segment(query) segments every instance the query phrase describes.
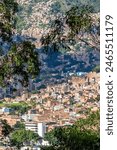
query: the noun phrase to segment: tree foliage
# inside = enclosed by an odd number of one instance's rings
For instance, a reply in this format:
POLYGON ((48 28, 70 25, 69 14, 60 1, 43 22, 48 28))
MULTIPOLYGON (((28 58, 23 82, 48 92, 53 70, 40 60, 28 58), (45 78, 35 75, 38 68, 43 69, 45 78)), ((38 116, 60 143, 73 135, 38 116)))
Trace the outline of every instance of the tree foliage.
POLYGON ((25 129, 25 124, 19 121, 14 125, 14 129, 25 129))
POLYGON ((7 107, 12 109, 13 111, 12 110, 11 115, 20 115, 24 114, 31 108, 28 104, 24 103, 20 103, 22 102, 18 103, 14 104, 16 103, 14 103, 7 105, 7 107))
POLYGON ((39 74, 39 66, 40 64, 38 58, 38 54, 35 50, 35 46, 30 42, 26 40, 18 43, 13 42, 12 38, 15 36, 15 16, 18 9, 18 4, 13 0, 3 0, 1 1, 0 2, 0 31, 1 47, 0 66, 0 85, 5 86, 6 86, 12 83, 19 82, 24 86, 27 86, 29 81, 29 78, 33 78, 37 75, 39 74), (5 48, 5 52, 2 48, 5 42, 6 44, 11 46, 10 47, 8 51, 8 53, 6 49, 5 48))
POLYGON ((6 120, 0 120, 0 121, 2 125, 2 135, 5 137, 9 135, 12 131, 13 130, 11 126, 8 124, 6 120))
POLYGON ((13 131, 13 133, 12 133, 10 138, 11 140, 11 145, 16 146, 18 148, 22 147, 24 143, 34 141, 32 142, 37 142, 39 138, 38 134, 33 132, 29 130, 21 129, 13 131))
POLYGON ((73 126, 69 126, 56 128, 49 133, 47 133, 46 138, 50 143, 51 145, 52 146, 43 148, 43 149, 48 150, 53 148, 53 150, 87 150, 99 150, 100 144, 99 146, 100 141, 99 130, 99 112, 97 112, 94 114, 89 115, 89 117, 85 119, 81 119, 76 122, 73 126))
POLYGON ((9 51, 8 51, 7 55, 2 58, 1 57, 0 72, 0 83, 4 85, 11 84, 9 83, 15 81, 13 80, 20 81, 24 86, 28 86, 27 85, 29 78, 33 78, 37 75, 39 74, 39 68, 38 55, 36 51, 34 51, 35 46, 30 43, 31 42, 25 41, 24 42, 16 44, 13 44, 13 45, 9 51))
POLYGON ((42 37, 41 41, 43 46, 45 46, 48 51, 47 47, 52 47, 52 49, 56 50, 64 48, 65 49, 69 50, 73 50, 73 45, 74 45, 81 42, 97 50, 99 50, 99 19, 98 17, 96 21, 95 18, 96 18, 93 13, 93 9, 91 6, 87 5, 78 5, 80 6, 76 6, 72 7, 69 11, 67 11, 65 16, 61 16, 57 17, 56 18, 52 23, 50 27, 50 29, 48 33, 42 37))
POLYGON ((14 23, 13 25, 14 20, 14 16, 17 11, 18 7, 18 4, 13 0, 1 0, 0 3, 0 38, 1 36, 3 40, 10 40, 10 38, 12 34, 13 30, 12 30, 14 23))

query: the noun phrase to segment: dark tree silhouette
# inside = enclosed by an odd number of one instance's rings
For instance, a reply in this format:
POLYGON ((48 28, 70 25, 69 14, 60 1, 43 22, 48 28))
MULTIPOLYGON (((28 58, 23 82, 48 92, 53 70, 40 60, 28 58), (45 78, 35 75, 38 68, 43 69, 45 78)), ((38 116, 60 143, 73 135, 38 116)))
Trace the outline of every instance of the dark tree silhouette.
POLYGON ((2 125, 2 135, 6 137, 7 136, 13 131, 12 127, 8 124, 6 120, 0 120, 0 121, 2 125))
POLYGON ((28 85, 29 79, 36 77, 39 73, 39 68, 40 64, 38 58, 38 54, 35 50, 35 47, 31 42, 27 41, 26 40, 19 43, 14 43, 12 39, 13 35, 15 35, 15 17, 16 13, 18 10, 18 4, 13 0, 1 0, 0 3, 0 46, 0 55, 1 53, 0 60, 0 85, 5 86, 15 82, 19 82, 22 84, 20 85, 26 86, 28 85), (5 48, 5 53, 2 48, 4 43, 5 43, 8 45, 10 45, 8 51, 5 48))
POLYGON ((85 45, 91 46, 90 47, 99 51, 99 38, 100 30, 99 19, 96 14, 93 13, 93 9, 91 6, 85 5, 78 5, 80 6, 76 6, 72 7, 69 11, 67 11, 65 16, 61 16, 57 17, 56 18, 52 23, 50 27, 50 29, 48 33, 42 37, 41 41, 43 46, 45 46, 47 51, 50 46, 54 50, 62 49, 63 48, 69 50, 74 50, 74 48, 73 46, 77 43, 83 42, 85 45))

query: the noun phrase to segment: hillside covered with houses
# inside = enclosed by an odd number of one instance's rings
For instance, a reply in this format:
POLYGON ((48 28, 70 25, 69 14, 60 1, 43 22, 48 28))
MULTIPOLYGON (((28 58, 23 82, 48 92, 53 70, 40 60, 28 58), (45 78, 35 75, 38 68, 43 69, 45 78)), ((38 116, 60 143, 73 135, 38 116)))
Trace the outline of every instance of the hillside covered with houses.
MULTIPOLYGON (((12 35, 10 40, 5 41, 0 37, 0 72, 0 83, 2 83, 2 79, 9 80, 5 84, 0 86, 0 150, 78 150, 78 146, 80 150, 90 150, 94 148, 93 150, 99 150, 99 120, 100 98, 100 55, 99 40, 100 36, 99 34, 100 26, 99 22, 100 16, 99 8, 100 4, 99 0, 72 0, 74 1, 66 0, 16 0, 18 4, 18 10, 15 16, 13 16, 15 28, 13 30, 13 34, 10 33, 10 28, 7 32, 12 35), (92 27, 90 24, 87 31, 86 29, 88 23, 84 23, 82 31, 78 32, 76 25, 75 35, 71 30, 72 20, 74 23, 74 15, 69 18, 71 22, 69 22, 67 14, 73 7, 73 12, 82 6, 90 6, 94 8, 91 13, 83 15, 88 15, 89 19, 88 22, 91 18, 92 27), (9 70, 13 68, 15 65, 15 70, 17 73, 17 67, 24 73, 28 70, 30 74, 29 76, 23 76, 27 84, 23 85, 21 74, 12 74, 9 70), (4 60, 11 62, 16 61, 9 65, 4 64, 4 60), (20 52, 17 58, 14 57, 14 52, 20 52), (53 48, 53 44, 55 46, 64 46, 59 49, 53 48), (8 69, 10 75, 6 78, 5 73, 8 69), (20 59, 26 59, 27 62, 20 63, 20 59), (13 43, 15 47, 10 48, 13 43), (38 73, 36 70, 34 66, 38 68, 38 73), (14 78, 9 78, 11 74, 14 78), (70 142, 73 137, 73 143, 70 142), (3 64, 5 68, 1 68, 3 64), (24 69, 20 69, 23 65, 24 69), (28 65, 29 69, 25 69, 28 65), (2 78, 1 73, 5 77, 2 78), (25 49, 21 50, 22 46, 25 49), (76 4, 79 6, 75 8, 76 4), (72 145, 75 143, 76 147, 72 145), (53 24, 57 22, 59 24, 53 24), (33 77, 33 71, 35 76, 33 77), (29 58, 29 53, 31 57, 29 58)), ((2 4, 6 3, 6 7, 9 3, 3 0, 0 4, 0 8, 1 18, 3 15, 2 4)), ((82 14, 79 13, 76 19, 80 16, 82 22, 82 14)), ((4 30, 4 26, 0 31, 0 35, 4 30)), ((2 17, 3 24, 6 23, 2 17)), ((10 9, 9 4, 8 7, 10 9)))

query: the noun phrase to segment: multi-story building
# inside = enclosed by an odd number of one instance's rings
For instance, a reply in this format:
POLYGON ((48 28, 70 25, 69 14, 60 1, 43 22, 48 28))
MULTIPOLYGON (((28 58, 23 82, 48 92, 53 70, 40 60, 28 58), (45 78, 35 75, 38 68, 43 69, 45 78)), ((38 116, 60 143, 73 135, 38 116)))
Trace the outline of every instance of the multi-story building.
POLYGON ((26 122, 25 125, 26 130, 34 131, 32 132, 38 133, 39 136, 43 138, 45 133, 46 133, 46 127, 45 123, 31 122, 26 122))

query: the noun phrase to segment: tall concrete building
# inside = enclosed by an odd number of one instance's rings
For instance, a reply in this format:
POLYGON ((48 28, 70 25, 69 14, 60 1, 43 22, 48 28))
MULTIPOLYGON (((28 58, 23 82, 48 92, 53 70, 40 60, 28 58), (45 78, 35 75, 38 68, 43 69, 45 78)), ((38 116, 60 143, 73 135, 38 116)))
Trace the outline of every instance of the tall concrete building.
POLYGON ((28 130, 32 131, 36 133, 38 133, 39 136, 43 138, 45 133, 46 133, 46 124, 45 123, 31 122, 33 121, 29 122, 26 122, 25 125, 26 130, 28 130))

